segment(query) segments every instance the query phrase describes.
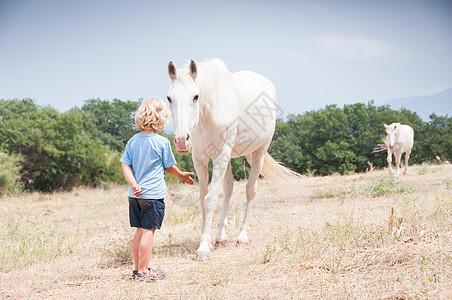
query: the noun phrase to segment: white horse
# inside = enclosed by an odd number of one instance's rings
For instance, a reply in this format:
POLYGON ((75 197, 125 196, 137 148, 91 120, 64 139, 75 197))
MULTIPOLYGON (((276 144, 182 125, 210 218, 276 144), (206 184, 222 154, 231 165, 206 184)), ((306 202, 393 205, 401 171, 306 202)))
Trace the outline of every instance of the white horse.
POLYGON ((168 74, 172 81, 167 97, 172 114, 175 128, 174 141, 178 153, 188 153, 192 146, 192 157, 199 181, 203 221, 201 241, 197 252, 197 259, 202 260, 209 258, 211 247, 211 230, 213 213, 216 207, 216 199, 220 185, 224 187, 224 198, 215 241, 221 244, 227 240, 225 228, 227 224, 228 205, 233 191, 233 178, 230 159, 235 157, 246 156, 251 166, 249 177, 246 187, 247 202, 242 225, 236 243, 243 243, 248 241, 249 222, 251 205, 256 195, 258 177, 262 170, 264 177, 280 178, 294 176, 293 172, 274 161, 267 152, 275 127, 277 100, 275 88, 269 80, 258 74, 248 71, 231 73, 224 62, 219 59, 214 59, 199 63, 192 60, 183 68, 177 69, 171 60, 168 65, 168 74), (213 170, 210 185, 208 163, 211 158, 213 163, 213 170))
POLYGON ((408 125, 403 125, 399 123, 393 123, 389 125, 384 124, 386 133, 386 138, 385 143, 387 146, 387 150, 388 154, 387 159, 390 175, 393 171, 392 166, 392 155, 394 152, 396 171, 396 175, 399 175, 399 168, 401 161, 402 154, 405 153, 405 165, 404 174, 407 174, 408 162, 410 155, 414 142, 414 132, 413 128, 408 125))

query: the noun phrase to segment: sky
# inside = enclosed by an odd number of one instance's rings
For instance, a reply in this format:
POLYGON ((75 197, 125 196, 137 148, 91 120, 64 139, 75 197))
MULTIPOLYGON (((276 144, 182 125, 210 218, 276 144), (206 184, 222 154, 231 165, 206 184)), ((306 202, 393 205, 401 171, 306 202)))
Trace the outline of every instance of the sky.
POLYGON ((332 104, 341 105, 374 100, 377 105, 394 98, 434 94, 452 87, 452 1, 445 0, 317 1, 146 1, 84 0, 72 1, 50 0, 0 0, 0 99, 30 98, 40 105, 49 105, 63 112, 76 106, 81 107, 85 100, 96 98, 103 100, 121 99, 134 101, 154 96, 165 99, 170 83, 167 73, 167 64, 171 59, 180 68, 188 60, 203 61, 210 58, 220 58, 226 62, 230 71, 250 70, 262 74, 272 81, 278 93, 278 104, 283 114, 300 114, 332 104))

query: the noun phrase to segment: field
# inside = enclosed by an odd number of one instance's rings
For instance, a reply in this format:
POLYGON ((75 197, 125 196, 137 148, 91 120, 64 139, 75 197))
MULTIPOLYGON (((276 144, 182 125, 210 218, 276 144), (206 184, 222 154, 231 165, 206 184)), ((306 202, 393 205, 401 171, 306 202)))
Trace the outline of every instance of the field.
MULTIPOLYGON (((80 188, 69 193, 43 194, 36 193, 14 197, 6 196, 0 199, 0 297, 4 299, 38 298, 89 299, 389 299, 452 299, 452 164, 412 166, 408 175, 397 177, 389 176, 385 170, 344 176, 314 177, 302 177, 296 186, 278 187, 270 182, 260 180, 258 195, 251 220, 250 243, 237 247, 234 242, 241 222, 244 204, 245 182, 236 182, 229 212, 228 234, 230 241, 226 246, 213 251, 210 260, 203 262, 193 260, 200 236, 201 219, 196 187, 174 184, 170 186, 163 229, 156 233, 152 266, 164 269, 168 275, 163 281, 148 283, 129 280, 133 266, 131 255, 131 240, 134 230, 128 226, 127 188, 123 186, 89 189, 80 188)), ((216 222, 219 212, 219 208, 214 217, 216 222)), ((222 195, 217 202, 220 208, 222 195)))

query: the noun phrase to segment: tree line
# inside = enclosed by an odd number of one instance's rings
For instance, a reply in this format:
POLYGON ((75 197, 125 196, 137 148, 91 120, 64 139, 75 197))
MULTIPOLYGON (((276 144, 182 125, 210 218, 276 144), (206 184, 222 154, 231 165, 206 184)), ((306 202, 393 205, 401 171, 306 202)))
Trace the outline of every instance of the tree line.
MULTIPOLYGON (((111 182, 124 183, 119 160, 127 141, 137 132, 134 127, 134 114, 142 100, 133 101, 88 99, 81 108, 76 107, 62 113, 49 106, 40 106, 30 99, 0 100, 0 192, 17 193, 24 191, 36 191, 51 192, 61 190, 69 190, 79 185, 96 186, 111 182)), ((386 106, 376 107, 372 101, 366 104, 360 103, 342 106, 330 105, 322 109, 289 116, 285 120, 281 119, 277 120, 275 134, 268 152, 277 160, 299 173, 304 174, 324 175, 336 173, 344 174, 365 171, 371 165, 379 169, 386 165, 386 152, 374 152, 384 137, 384 123, 400 122, 412 126, 415 131, 415 143, 410 162, 419 163, 435 160, 437 156, 442 160, 452 160, 452 117, 431 115, 429 121, 425 122, 415 113, 405 109, 399 111, 393 110, 386 106)), ((248 177, 249 167, 243 157, 232 160, 232 167, 235 179, 242 179, 248 177)), ((177 154, 173 148, 179 168, 183 170, 194 170, 190 155, 177 154)), ((172 136, 163 132, 162 134, 172 141, 172 136)))
POLYGON ((378 144, 382 144, 385 135, 384 124, 390 124, 396 122, 409 125, 413 128, 415 133, 413 149, 409 163, 419 163, 436 161, 436 157, 443 161, 452 159, 452 117, 431 115, 429 122, 424 122, 416 113, 406 109, 394 110, 387 106, 375 106, 373 100, 366 104, 360 103, 345 105, 341 108, 336 105, 329 105, 322 109, 306 112, 300 115, 289 115, 286 121, 282 120, 277 121, 275 133, 269 152, 276 159, 285 164, 293 170, 302 173, 308 173, 316 175, 326 175, 336 173, 345 174, 349 173, 362 172, 371 167, 380 168, 387 166, 386 158, 387 152, 373 152, 379 149, 378 144))

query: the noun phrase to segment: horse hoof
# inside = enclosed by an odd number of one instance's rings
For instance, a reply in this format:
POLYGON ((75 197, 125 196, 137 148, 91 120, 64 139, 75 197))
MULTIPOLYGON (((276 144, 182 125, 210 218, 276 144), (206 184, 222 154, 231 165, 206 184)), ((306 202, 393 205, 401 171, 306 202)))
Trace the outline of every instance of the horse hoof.
POLYGON ((200 261, 205 261, 209 259, 210 257, 210 253, 206 252, 197 252, 196 255, 195 260, 200 261))
POLYGON ((215 248, 222 248, 226 247, 227 243, 227 241, 225 240, 221 240, 223 241, 216 241, 215 246, 215 248))

